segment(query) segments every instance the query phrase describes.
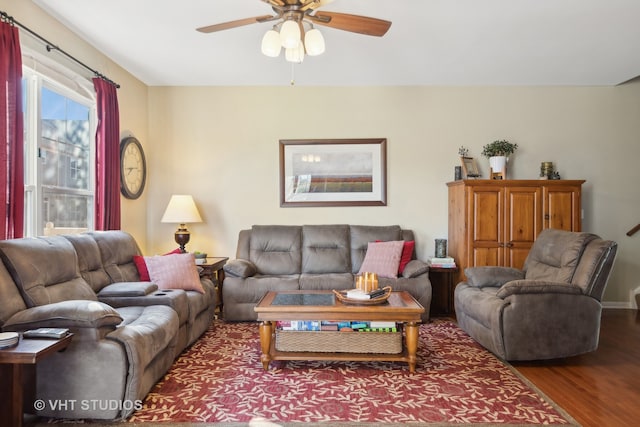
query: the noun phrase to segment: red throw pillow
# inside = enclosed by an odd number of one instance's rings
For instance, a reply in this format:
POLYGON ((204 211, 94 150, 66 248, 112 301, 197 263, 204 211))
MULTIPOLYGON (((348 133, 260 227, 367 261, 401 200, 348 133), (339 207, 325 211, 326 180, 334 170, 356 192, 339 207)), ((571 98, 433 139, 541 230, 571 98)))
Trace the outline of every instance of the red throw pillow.
MULTIPOLYGON (((143 256, 137 255, 133 255, 133 261, 138 271, 140 281, 151 281, 148 269, 145 261, 143 256)), ((177 254, 181 253, 180 247, 173 250, 163 255, 177 254)))
POLYGON ((403 249, 402 252, 399 265, 399 274, 402 274, 406 266, 411 260, 415 245, 415 241, 404 241, 403 249))

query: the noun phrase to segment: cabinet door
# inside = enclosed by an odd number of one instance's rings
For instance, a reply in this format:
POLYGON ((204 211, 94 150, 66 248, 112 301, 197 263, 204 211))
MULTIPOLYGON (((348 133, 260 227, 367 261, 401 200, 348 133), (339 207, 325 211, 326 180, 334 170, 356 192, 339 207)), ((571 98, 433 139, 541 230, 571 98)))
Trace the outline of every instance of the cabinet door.
POLYGON ((529 252, 537 236, 542 229, 542 189, 539 187, 507 187, 505 191, 505 236, 504 243, 505 249, 504 253, 505 257, 502 265, 520 269, 522 268, 529 252))
POLYGON ((497 186, 475 188, 470 194, 469 205, 471 209, 471 217, 468 246, 471 257, 469 265, 476 266, 503 265, 502 261, 504 257, 503 251, 504 223, 503 213, 504 199, 504 187, 497 186))
POLYGON ((552 228, 570 231, 581 231, 581 199, 581 191, 580 187, 568 186, 549 186, 544 188, 544 199, 545 203, 544 210, 544 228, 552 228))

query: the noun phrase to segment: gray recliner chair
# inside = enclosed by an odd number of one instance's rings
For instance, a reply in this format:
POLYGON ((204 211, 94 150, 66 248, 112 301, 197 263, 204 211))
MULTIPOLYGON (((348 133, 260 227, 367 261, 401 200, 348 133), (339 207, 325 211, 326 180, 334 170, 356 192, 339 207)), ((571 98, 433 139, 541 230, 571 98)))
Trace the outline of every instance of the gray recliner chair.
POLYGON ((455 291, 455 310, 459 326, 484 347, 505 360, 541 360, 568 357, 596 350, 598 345, 602 306, 601 301, 613 264, 618 246, 614 241, 604 240, 593 234, 548 229, 541 232, 529 253, 522 270, 504 267, 472 267, 465 270, 467 280, 459 284, 455 291))

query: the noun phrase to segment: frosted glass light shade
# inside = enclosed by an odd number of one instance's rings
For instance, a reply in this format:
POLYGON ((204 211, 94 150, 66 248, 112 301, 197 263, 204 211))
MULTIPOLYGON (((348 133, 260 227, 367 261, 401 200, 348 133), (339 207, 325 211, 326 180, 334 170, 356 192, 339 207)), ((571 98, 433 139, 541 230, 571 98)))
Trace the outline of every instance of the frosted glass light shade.
POLYGON ((280 53, 281 49, 281 44, 280 35, 277 31, 273 30, 268 30, 265 34, 262 39, 261 50, 263 54, 269 57, 278 57, 280 53))
POLYGON ((282 47, 287 48, 293 48, 297 47, 300 42, 301 37, 300 30, 299 26, 297 22, 292 20, 286 20, 282 25, 280 31, 280 39, 282 47))
POLYGON ((177 223, 181 224, 192 223, 198 223, 202 222, 202 219, 191 195, 172 195, 172 196, 161 220, 162 223, 177 223))
POLYGON ((289 62, 298 63, 302 63, 304 59, 304 47, 302 43, 303 42, 299 42, 296 48, 289 48, 285 49, 285 59, 289 62))
POLYGON ((311 56, 316 56, 321 54, 325 52, 325 42, 323 36, 319 30, 314 28, 310 30, 305 33, 305 43, 306 53, 311 56))

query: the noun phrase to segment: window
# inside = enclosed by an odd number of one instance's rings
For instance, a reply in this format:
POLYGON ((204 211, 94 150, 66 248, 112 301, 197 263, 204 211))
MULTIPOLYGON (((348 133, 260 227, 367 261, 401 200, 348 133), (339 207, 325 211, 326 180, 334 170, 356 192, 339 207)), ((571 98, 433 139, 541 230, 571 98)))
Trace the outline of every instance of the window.
POLYGON ((46 75, 25 67, 23 74, 23 102, 25 131, 25 236, 35 236, 79 232, 93 228, 94 191, 95 125, 95 100, 79 92, 76 84, 66 86, 46 75))

